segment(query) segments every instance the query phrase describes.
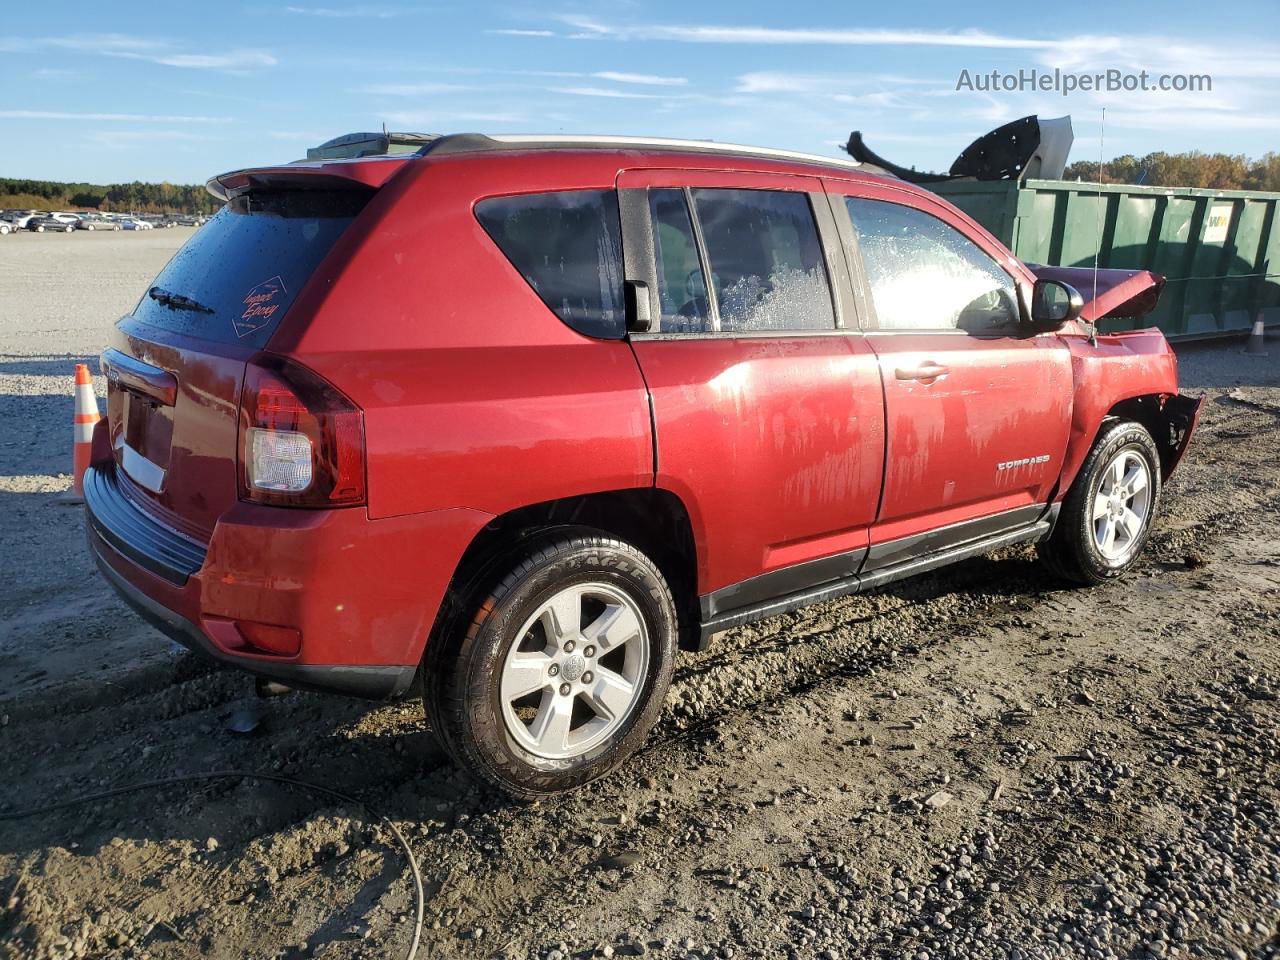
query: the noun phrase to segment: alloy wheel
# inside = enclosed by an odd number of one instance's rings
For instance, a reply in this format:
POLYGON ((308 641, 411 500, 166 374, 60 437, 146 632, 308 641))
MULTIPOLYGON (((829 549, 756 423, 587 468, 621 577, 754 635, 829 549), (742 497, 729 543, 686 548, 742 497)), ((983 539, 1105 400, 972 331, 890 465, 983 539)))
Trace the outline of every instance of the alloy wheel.
POLYGON ((527 752, 546 759, 570 759, 583 755, 611 737, 626 722, 642 698, 649 664, 649 634, 639 606, 627 593, 605 582, 577 583, 558 590, 527 619, 511 645, 502 668, 499 692, 503 719, 509 736, 527 752))
POLYGON ((1092 517, 1095 544, 1100 554, 1110 563, 1118 564, 1126 560, 1136 547, 1149 519, 1152 503, 1150 471, 1146 460, 1131 448, 1117 454, 1105 469, 1094 499, 1092 517))

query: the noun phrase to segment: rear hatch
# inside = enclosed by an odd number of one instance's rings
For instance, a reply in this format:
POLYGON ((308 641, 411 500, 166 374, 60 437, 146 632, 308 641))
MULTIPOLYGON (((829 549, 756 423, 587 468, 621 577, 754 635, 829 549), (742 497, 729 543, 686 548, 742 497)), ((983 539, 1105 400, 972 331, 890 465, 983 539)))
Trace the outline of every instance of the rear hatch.
POLYGON ((236 195, 180 249, 140 299, 133 312, 120 320, 111 346, 103 355, 103 371, 108 380, 108 418, 117 479, 127 496, 178 531, 207 541, 218 519, 238 498, 238 430, 240 393, 248 361, 267 344, 306 283, 371 197, 371 189, 289 189, 277 185, 236 195))

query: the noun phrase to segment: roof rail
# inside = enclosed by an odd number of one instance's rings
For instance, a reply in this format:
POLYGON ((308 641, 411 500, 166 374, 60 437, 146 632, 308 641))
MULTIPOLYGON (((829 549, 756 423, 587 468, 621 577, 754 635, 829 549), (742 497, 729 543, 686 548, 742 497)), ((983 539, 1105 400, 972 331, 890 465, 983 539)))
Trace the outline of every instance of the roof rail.
POLYGON ((421 155, 439 156, 455 154, 540 149, 639 149, 721 154, 800 161, 885 176, 892 176, 874 165, 837 157, 818 155, 779 149, 710 141, 620 136, 580 135, 494 134, 461 133, 443 135, 426 144, 417 152, 421 155))

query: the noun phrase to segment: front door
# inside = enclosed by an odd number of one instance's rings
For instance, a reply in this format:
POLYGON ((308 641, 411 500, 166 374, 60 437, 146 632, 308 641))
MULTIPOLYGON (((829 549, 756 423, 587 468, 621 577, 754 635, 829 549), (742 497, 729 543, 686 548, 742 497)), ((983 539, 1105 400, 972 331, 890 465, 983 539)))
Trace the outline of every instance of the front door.
POLYGON ((962 229, 923 208, 878 198, 846 196, 841 198, 851 218, 871 313, 867 340, 876 354, 884 389, 887 438, 884 488, 866 569, 889 565, 923 553, 1030 523, 1042 513, 1060 473, 1069 433, 1072 387, 1069 349, 1054 335, 1029 335, 1019 316, 1017 279, 962 229))

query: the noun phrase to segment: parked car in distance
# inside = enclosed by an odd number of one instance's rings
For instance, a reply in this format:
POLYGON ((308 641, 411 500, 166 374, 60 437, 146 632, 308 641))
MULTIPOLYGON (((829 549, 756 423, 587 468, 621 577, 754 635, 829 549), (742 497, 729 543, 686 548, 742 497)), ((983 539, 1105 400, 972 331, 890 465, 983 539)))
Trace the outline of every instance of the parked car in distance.
POLYGON ((153 229, 153 225, 143 219, 131 218, 120 221, 121 227, 125 230, 149 230, 153 229))
POLYGON ((7 235, 14 232, 18 229, 15 223, 8 219, 0 218, 0 235, 7 235))
POLYGON ((119 223, 97 214, 86 214, 79 219, 75 226, 79 229, 89 231, 118 231, 122 228, 119 223))
POLYGON ((1087 303, 1050 268, 1028 268, 965 214, 930 192, 847 161, 709 142, 464 135, 430 138, 418 153, 236 170, 208 182, 225 207, 176 254, 114 332, 101 361, 110 389, 83 484, 91 548, 107 581, 150 622, 185 645, 282 683, 373 697, 422 693, 434 733, 458 764, 497 788, 528 798, 576 787, 611 771, 641 744, 661 711, 678 648, 701 649, 718 632, 818 601, 865 590, 1010 544, 1035 543, 1053 575, 1083 585, 1115 580, 1138 564, 1166 481, 1189 445, 1202 401, 1179 395, 1174 355, 1158 329, 1101 335, 1092 321, 1150 310, 1163 280, 1143 271, 1099 271, 1099 294, 1087 303))
POLYGON ((33 232, 61 232, 70 233, 75 230, 76 218, 60 219, 58 215, 44 215, 30 218, 27 223, 26 229, 33 232))

